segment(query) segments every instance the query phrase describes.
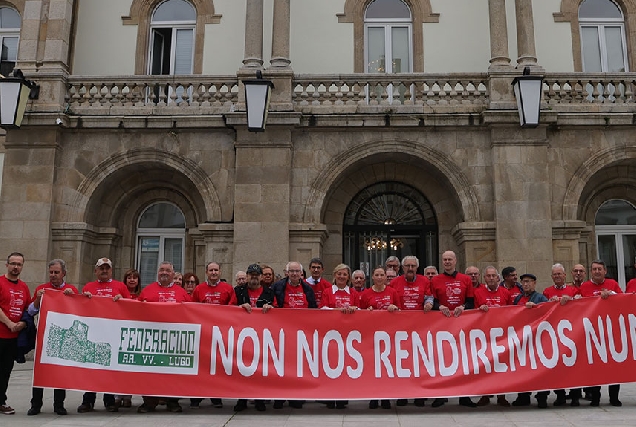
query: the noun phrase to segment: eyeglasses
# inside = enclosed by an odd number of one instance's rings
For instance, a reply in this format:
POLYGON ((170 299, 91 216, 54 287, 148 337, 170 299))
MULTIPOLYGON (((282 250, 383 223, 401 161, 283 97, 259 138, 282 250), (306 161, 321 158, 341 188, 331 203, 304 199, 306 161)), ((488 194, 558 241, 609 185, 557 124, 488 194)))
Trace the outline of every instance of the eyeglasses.
POLYGON ((197 282, 193 280, 187 280, 189 281, 185 281, 185 283, 192 284, 196 284, 197 282))
POLYGON ((263 273, 264 276, 272 276, 272 274, 270 273, 263 273))
POLYGON ((417 265, 403 265, 404 268, 417 268, 417 265))
POLYGON ((288 270, 288 273, 300 273, 303 271, 301 270, 288 270))

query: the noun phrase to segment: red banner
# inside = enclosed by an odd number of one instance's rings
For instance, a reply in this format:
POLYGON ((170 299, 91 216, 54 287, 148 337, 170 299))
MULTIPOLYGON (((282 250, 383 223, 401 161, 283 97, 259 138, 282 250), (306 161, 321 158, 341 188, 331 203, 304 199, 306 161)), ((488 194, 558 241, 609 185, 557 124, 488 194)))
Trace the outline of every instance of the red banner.
POLYGON ((34 370, 34 386, 141 395, 196 397, 285 399, 358 399, 468 396, 566 388, 636 381, 636 295, 614 295, 607 299, 585 298, 561 306, 557 303, 545 303, 531 309, 523 307, 504 307, 492 309, 486 313, 476 310, 466 311, 458 318, 446 318, 441 313, 368 311, 346 314, 333 310, 305 310, 273 309, 265 315, 258 309, 249 314, 242 308, 191 303, 181 304, 150 303, 47 293, 42 303, 34 370))

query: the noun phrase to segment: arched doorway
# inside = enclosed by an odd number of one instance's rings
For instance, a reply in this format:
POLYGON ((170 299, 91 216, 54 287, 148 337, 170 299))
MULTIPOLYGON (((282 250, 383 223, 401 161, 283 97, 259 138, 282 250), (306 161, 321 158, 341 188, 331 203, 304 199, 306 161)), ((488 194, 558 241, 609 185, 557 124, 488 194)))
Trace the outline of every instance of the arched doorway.
POLYGON ((143 287, 157 280, 157 271, 159 263, 163 261, 168 261, 174 264, 175 271, 183 272, 184 261, 185 231, 185 217, 180 209, 172 203, 164 202, 151 204, 140 216, 137 229, 137 237, 136 262, 137 268, 140 273, 140 280, 143 287))
POLYGON ((597 211, 595 219, 595 230, 597 242, 598 258, 606 262, 608 272, 608 276, 618 281, 621 287, 625 288, 626 281, 636 276, 634 265, 636 261, 636 208, 629 202, 619 199, 612 199, 603 203, 597 211))
POLYGON ((388 181, 373 184, 363 189, 351 200, 345 212, 343 228, 343 261, 354 269, 361 269, 368 275, 372 268, 384 264, 387 257, 394 255, 401 259, 408 255, 416 255, 420 261, 420 274, 426 265, 438 265, 438 230, 436 217, 431 204, 423 194, 416 189, 401 182, 388 181))

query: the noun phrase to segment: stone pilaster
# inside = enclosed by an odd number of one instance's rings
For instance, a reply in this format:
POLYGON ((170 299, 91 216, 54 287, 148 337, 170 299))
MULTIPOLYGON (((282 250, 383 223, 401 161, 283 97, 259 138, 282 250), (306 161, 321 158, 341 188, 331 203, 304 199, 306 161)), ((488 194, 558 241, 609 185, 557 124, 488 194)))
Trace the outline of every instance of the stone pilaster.
POLYGON ((35 130, 22 129, 7 132, 5 144, 5 154, 0 201, 0 245, 6 252, 5 256, 14 251, 22 252, 25 256, 26 262, 22 277, 29 285, 39 284, 47 277, 46 272, 47 263, 51 255, 51 224, 55 175, 55 161, 58 154, 60 134, 58 129, 39 128, 35 130))
POLYGON ((237 130, 236 149, 236 176, 234 210, 234 248, 233 259, 234 271, 243 270, 251 263, 260 262, 270 264, 280 272, 281 260, 289 260, 290 240, 290 185, 292 165, 291 127, 268 127, 264 133, 249 133, 244 127, 237 130))
POLYGON ((272 53, 270 62, 271 67, 280 68, 285 68, 289 67, 291 62, 289 58, 290 52, 290 0, 274 0, 273 30, 272 39, 272 53))
MULTIPOLYGON (((322 257, 322 249, 325 241, 329 234, 326 225, 322 224, 312 224, 294 223, 290 225, 289 235, 290 233, 290 260, 294 260, 302 263, 307 270, 310 259, 317 257, 322 257)), ((332 277, 331 271, 325 271, 325 276, 332 277)), ((336 265, 331 263, 327 266, 336 265)))
POLYGON ((263 0, 247 0, 246 9, 245 45, 244 59, 242 68, 252 68, 261 69, 263 65, 263 0))
POLYGON ((491 56, 489 68, 510 67, 510 61, 508 47, 508 34, 506 16, 506 0, 489 0, 488 4, 489 8, 490 40, 491 56))
POLYGON ((498 265, 500 269, 509 265, 516 267, 520 273, 531 272, 538 277, 538 287, 544 287, 550 280, 551 267, 553 263, 552 232, 548 152, 547 128, 525 129, 516 127, 496 127, 492 129, 493 178, 496 231, 496 245, 498 265))
POLYGON ((515 6, 517 30, 517 45, 518 55, 517 62, 519 69, 527 65, 536 65, 537 61, 535 45, 534 28, 532 0, 515 0, 515 6))

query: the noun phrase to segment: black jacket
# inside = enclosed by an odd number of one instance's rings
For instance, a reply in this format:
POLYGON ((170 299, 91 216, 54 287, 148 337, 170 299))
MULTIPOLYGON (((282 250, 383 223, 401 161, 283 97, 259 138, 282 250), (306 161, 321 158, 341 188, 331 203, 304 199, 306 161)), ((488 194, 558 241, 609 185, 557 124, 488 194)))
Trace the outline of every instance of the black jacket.
MULTIPOLYGON (((274 292, 277 302, 277 306, 282 308, 284 304, 285 292, 286 286, 289 280, 290 279, 286 278, 271 285, 270 289, 274 292)), ((317 305, 314 292, 310 285, 305 282, 301 280, 301 284, 308 303, 308 308, 318 308, 317 305)))
POLYGON ((24 321, 28 326, 19 333, 17 341, 17 351, 15 361, 18 363, 26 363, 25 355, 35 348, 36 337, 37 333, 36 327, 34 322, 34 318, 25 311, 20 321, 24 321))
MULTIPOLYGON (((263 287, 263 291, 256 303, 257 308, 262 308, 266 304, 272 305, 275 297, 274 293, 271 289, 267 287, 263 287)), ((237 305, 242 305, 246 303, 251 303, 250 298, 248 292, 248 285, 244 284, 234 288, 237 300, 237 305)))

